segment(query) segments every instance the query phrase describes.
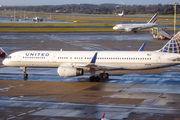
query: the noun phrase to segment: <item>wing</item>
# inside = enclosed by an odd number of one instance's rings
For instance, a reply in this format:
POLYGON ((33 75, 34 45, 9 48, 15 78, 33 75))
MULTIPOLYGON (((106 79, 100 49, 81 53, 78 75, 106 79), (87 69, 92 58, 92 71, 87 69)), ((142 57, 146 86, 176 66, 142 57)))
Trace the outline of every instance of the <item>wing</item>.
POLYGON ((128 27, 124 29, 126 30, 125 31, 129 32, 139 30, 143 28, 141 27, 128 27))
POLYGON ((87 69, 87 70, 92 68, 96 70, 96 71, 99 70, 121 70, 124 68, 117 68, 106 66, 104 66, 96 65, 97 54, 99 53, 96 52, 93 57, 90 63, 86 64, 87 63, 63 63, 59 66, 68 66, 78 68, 87 69))

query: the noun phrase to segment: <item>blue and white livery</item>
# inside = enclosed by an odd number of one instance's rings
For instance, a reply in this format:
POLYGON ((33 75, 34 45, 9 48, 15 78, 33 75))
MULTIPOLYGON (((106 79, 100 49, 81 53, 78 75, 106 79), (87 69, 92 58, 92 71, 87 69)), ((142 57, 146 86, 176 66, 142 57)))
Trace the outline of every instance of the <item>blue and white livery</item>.
POLYGON ((132 32, 130 31, 137 32, 137 30, 139 30, 149 28, 156 26, 157 26, 156 22, 158 14, 156 13, 150 20, 148 23, 144 24, 118 24, 112 28, 115 30, 125 30, 127 32, 132 32))
POLYGON ((23 69, 24 71, 24 77, 27 78, 26 68, 29 67, 42 67, 57 68, 57 71, 60 77, 70 77, 82 75, 86 72, 90 72, 92 76, 90 78, 91 81, 98 81, 100 77, 101 78, 108 78, 109 74, 104 72, 106 71, 113 70, 133 70, 154 69, 161 68, 170 66, 179 65, 180 63, 180 56, 179 52, 180 48, 180 32, 178 32, 162 49, 155 51, 143 51, 143 47, 142 49, 141 47, 139 51, 61 51, 44 51, 32 50, 18 51, 11 54, 3 61, 3 64, 7 66, 19 67, 23 69), (103 72, 99 74, 99 77, 95 77, 96 70, 97 71, 101 71, 103 72))

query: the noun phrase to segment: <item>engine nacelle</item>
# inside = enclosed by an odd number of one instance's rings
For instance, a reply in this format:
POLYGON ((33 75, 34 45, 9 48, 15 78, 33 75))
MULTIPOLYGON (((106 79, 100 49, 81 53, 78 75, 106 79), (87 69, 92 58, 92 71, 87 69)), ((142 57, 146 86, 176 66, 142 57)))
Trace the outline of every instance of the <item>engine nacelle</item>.
POLYGON ((59 66, 61 67, 58 67, 57 71, 59 76, 63 77, 67 77, 80 76, 84 74, 84 70, 80 68, 69 67, 63 66, 59 66))
POLYGON ((130 28, 125 28, 125 31, 130 32, 133 30, 130 28))

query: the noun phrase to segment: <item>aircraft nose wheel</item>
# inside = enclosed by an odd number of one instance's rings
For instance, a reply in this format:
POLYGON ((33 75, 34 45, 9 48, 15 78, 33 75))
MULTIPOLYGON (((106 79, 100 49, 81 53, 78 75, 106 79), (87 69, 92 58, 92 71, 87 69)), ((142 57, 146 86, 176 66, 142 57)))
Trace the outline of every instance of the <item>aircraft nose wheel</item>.
POLYGON ((24 81, 26 81, 28 77, 28 74, 24 74, 24 81))
POLYGON ((27 78, 28 76, 28 74, 24 74, 24 78, 27 78))
POLYGON ((28 76, 28 74, 26 72, 26 67, 20 67, 20 69, 23 69, 24 79, 25 80, 27 80, 28 76))

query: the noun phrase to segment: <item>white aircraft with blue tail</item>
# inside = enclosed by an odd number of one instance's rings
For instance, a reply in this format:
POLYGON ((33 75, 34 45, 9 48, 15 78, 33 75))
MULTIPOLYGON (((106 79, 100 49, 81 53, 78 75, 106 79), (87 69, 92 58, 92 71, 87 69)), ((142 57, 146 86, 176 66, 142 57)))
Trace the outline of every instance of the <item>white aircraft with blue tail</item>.
POLYGON ((118 24, 112 28, 115 30, 125 30, 127 32, 132 32, 130 31, 137 32, 137 30, 139 30, 153 27, 159 25, 157 24, 156 23, 156 22, 158 14, 156 13, 151 19, 148 23, 144 24, 118 24))
POLYGON ((108 78, 109 74, 105 71, 114 70, 135 70, 154 69, 161 68, 178 65, 180 64, 180 32, 178 32, 166 45, 159 50, 153 51, 143 51, 143 47, 138 51, 65 51, 59 50, 61 51, 34 50, 30 50, 18 51, 13 53, 9 55, 4 59, 3 64, 7 66, 18 67, 22 68, 24 72, 24 77, 27 78, 26 68, 29 67, 53 68, 57 68, 57 71, 60 77, 70 77, 83 75, 85 71, 90 72, 91 76, 89 81, 98 81, 102 78, 108 78), (97 77, 96 75, 96 71, 103 71, 97 77))

